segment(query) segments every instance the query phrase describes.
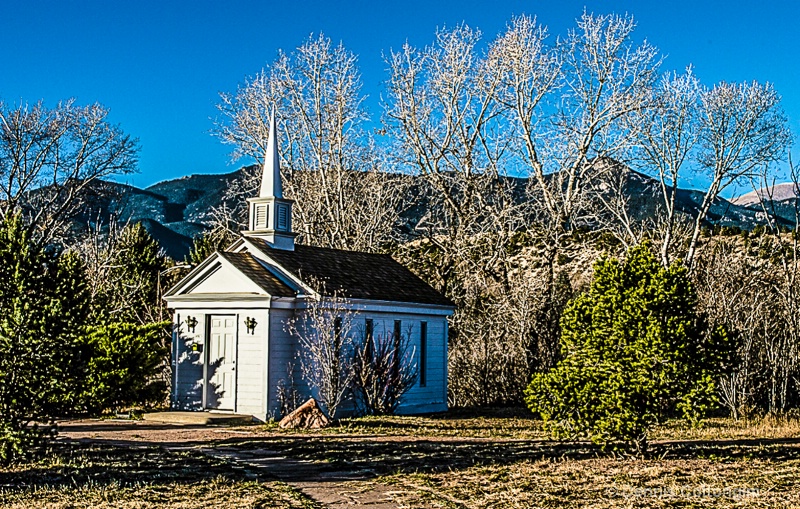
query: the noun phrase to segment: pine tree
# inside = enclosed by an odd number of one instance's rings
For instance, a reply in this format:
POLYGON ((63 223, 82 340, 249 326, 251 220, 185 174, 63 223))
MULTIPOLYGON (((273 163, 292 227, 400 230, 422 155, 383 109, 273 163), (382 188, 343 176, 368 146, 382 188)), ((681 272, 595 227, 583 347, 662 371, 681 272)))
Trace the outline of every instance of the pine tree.
POLYGON ((221 251, 227 247, 235 241, 236 237, 226 230, 215 231, 207 232, 197 237, 193 240, 193 244, 189 254, 186 258, 186 263, 196 266, 204 261, 205 259, 216 251, 221 251))
POLYGON ((72 406, 74 397, 72 389, 81 375, 81 349, 78 334, 88 315, 88 298, 80 260, 73 253, 59 254, 34 244, 20 217, 14 216, 0 223, 0 462, 8 462, 30 450, 45 435, 38 428, 28 426, 35 422, 47 422, 72 406))
POLYGON ((144 324, 159 321, 161 306, 158 284, 159 280, 159 273, 168 267, 169 261, 157 243, 141 224, 137 223, 124 228, 116 242, 109 246, 109 264, 103 276, 105 281, 93 305, 95 315, 99 321, 108 321, 144 324))
POLYGON ((108 409, 115 410, 138 405, 150 406, 162 403, 168 390, 167 380, 161 376, 169 351, 163 344, 165 323, 154 323, 143 325, 128 323, 110 323, 84 327, 83 338, 90 354, 80 398, 84 409, 92 413, 98 413, 108 409))
POLYGON ((548 430, 561 439, 584 437, 603 445, 625 442, 641 455, 646 452, 648 430, 667 417, 680 416, 695 422, 716 403, 715 383, 733 349, 725 331, 719 328, 710 329, 696 311, 697 299, 685 269, 678 263, 664 269, 646 244, 631 249, 624 263, 612 258, 603 258, 596 263, 593 282, 589 290, 572 301, 562 316, 561 361, 549 372, 535 374, 526 392, 527 405, 542 417, 548 430))

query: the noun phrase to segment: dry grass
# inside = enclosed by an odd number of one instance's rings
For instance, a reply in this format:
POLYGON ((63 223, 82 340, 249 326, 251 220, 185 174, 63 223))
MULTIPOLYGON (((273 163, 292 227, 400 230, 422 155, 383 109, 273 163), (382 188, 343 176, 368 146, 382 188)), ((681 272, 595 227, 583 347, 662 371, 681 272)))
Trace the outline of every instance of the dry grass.
POLYGON ((537 420, 525 409, 497 409, 482 412, 479 416, 475 411, 456 411, 430 416, 381 416, 344 419, 336 426, 330 428, 326 431, 332 434, 342 433, 387 436, 449 437, 478 438, 542 439, 547 438, 541 427, 541 422, 537 420))
POLYGON ((550 441, 537 421, 524 410, 505 410, 476 413, 463 411, 424 417, 377 417, 343 420, 329 429, 306 432, 280 430, 274 425, 244 428, 223 436, 208 429, 205 439, 194 435, 194 445, 215 443, 218 453, 232 453, 261 465, 261 470, 233 466, 230 462, 212 459, 195 450, 172 454, 148 445, 127 449, 59 443, 53 453, 39 462, 0 471, 0 507, 28 508, 141 507, 195 508, 212 506, 297 508, 316 506, 288 484, 346 473, 347 483, 324 483, 328 489, 357 493, 382 485, 402 507, 490 508, 543 507, 700 507, 723 508, 756 507, 800 507, 800 421, 788 419, 767 419, 735 422, 727 419, 711 419, 696 429, 674 421, 656 429, 652 436, 653 456, 645 460, 615 457, 588 443, 550 441))
POLYGON ((683 421, 672 421, 655 429, 652 436, 652 440, 722 440, 751 439, 755 438, 766 439, 800 438, 800 420, 794 418, 767 417, 763 418, 745 419, 737 421, 726 418, 708 419, 702 422, 701 427, 693 428, 683 421))
POLYGON ((257 475, 234 468, 225 462, 211 459, 198 453, 168 453, 153 447, 126 449, 97 445, 84 445, 56 443, 50 453, 38 461, 0 469, 0 507, 12 509, 48 508, 54 509, 101 508, 155 508, 196 509, 214 506, 230 507, 291 509, 315 506, 311 501, 283 483, 260 480, 257 475))
POLYGON ((262 429, 279 435, 352 436, 423 437, 500 438, 527 439, 546 439, 547 435, 542 430, 540 421, 535 420, 529 410, 522 408, 500 408, 477 411, 473 410, 452 410, 446 413, 423 416, 373 416, 340 419, 333 426, 320 430, 281 430, 275 422, 264 425, 262 429))
MULTIPOLYGON (((525 408, 503 408, 482 410, 452 410, 446 413, 426 416, 372 416, 341 419, 333 426, 320 430, 281 430, 274 421, 260 428, 275 435, 350 436, 391 436, 487 438, 534 440, 546 440, 551 437, 542 429, 541 421, 537 419, 525 408)), ((692 427, 686 421, 678 420, 670 421, 654 429, 651 435, 652 441, 736 439, 763 438, 773 439, 784 438, 800 438, 800 419, 794 418, 766 417, 735 421, 728 418, 713 418, 704 420, 699 427, 692 427)))
POLYGON ((720 508, 753 507, 798 507, 800 503, 800 459, 778 462, 768 459, 752 459, 732 461, 701 459, 626 460, 620 459, 596 458, 583 460, 567 459, 553 459, 517 462, 511 465, 494 465, 474 467, 452 472, 429 474, 396 474, 380 479, 396 486, 405 493, 401 501, 407 507, 510 508, 592 507, 597 508, 640 507, 697 507, 720 508))
MULTIPOLYGON (((491 414, 482 416, 463 414, 452 416, 370 418, 347 420, 313 437, 279 432, 269 440, 269 448, 284 456, 325 464, 325 468, 372 472, 371 480, 392 486, 402 507, 490 508, 623 507, 699 507, 722 508, 755 507, 800 507, 800 421, 789 419, 767 419, 735 422, 728 419, 710 419, 697 429, 676 421, 660 427, 653 432, 653 455, 649 460, 615 457, 589 444, 550 441, 541 432, 540 423, 523 414, 498 415, 491 414)), ((258 441, 236 444, 243 449, 258 446, 258 441)))

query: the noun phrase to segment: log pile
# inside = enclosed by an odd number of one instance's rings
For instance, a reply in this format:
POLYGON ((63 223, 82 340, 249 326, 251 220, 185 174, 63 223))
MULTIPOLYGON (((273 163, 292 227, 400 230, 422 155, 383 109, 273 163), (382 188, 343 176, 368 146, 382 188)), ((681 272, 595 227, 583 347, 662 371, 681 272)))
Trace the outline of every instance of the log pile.
POLYGON ((287 415, 279 422, 279 427, 283 429, 289 428, 294 429, 318 429, 323 428, 329 425, 331 421, 320 408, 318 404, 314 398, 310 398, 309 400, 287 415))

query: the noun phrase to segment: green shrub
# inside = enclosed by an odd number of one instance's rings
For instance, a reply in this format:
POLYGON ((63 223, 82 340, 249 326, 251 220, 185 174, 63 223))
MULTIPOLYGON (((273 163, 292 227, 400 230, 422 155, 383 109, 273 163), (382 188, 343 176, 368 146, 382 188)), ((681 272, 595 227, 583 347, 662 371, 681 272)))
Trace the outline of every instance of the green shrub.
POLYGON ((108 410, 117 410, 134 406, 154 406, 164 401, 168 388, 165 378, 161 376, 168 358, 169 349, 163 345, 170 322, 142 325, 127 323, 112 323, 85 327, 83 340, 87 348, 88 362, 86 369, 85 389, 81 397, 85 409, 92 414, 108 410))
POLYGON ((708 333, 708 328, 696 312, 697 299, 685 269, 677 264, 664 269, 646 244, 631 249, 624 263, 612 258, 603 258, 596 263, 593 283, 589 291, 573 300, 562 314, 561 361, 548 372, 535 374, 526 392, 526 402, 533 411, 541 416, 547 429, 558 438, 586 438, 603 445, 625 443, 639 453, 646 452, 648 430, 664 418, 680 415, 694 422, 715 404, 715 381, 731 355, 732 347, 724 331, 717 328, 708 333))
POLYGON ((737 226, 722 226, 719 230, 719 235, 724 236, 734 236, 742 234, 742 229, 737 226))
POLYGON ((77 257, 69 253, 61 254, 44 248, 31 240, 30 233, 18 215, 0 222, 0 462, 7 463, 26 454, 44 435, 33 423, 49 423, 53 417, 69 410, 73 402, 72 389, 77 386, 81 371, 80 353, 77 332, 88 316, 88 296, 83 275, 83 267, 77 257))

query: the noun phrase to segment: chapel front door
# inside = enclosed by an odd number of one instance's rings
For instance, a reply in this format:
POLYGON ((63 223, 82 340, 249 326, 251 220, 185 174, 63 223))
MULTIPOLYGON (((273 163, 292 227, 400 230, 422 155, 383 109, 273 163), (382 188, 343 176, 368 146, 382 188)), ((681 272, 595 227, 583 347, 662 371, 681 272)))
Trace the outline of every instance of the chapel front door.
POLYGON ((235 411, 236 395, 236 376, 237 328, 236 317, 232 315, 211 315, 210 322, 207 363, 206 407, 211 409, 235 411))

